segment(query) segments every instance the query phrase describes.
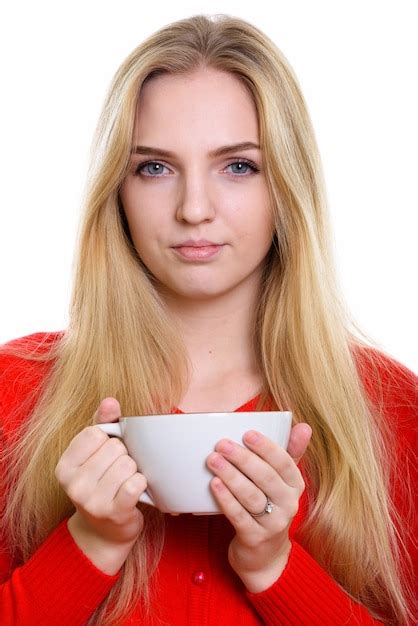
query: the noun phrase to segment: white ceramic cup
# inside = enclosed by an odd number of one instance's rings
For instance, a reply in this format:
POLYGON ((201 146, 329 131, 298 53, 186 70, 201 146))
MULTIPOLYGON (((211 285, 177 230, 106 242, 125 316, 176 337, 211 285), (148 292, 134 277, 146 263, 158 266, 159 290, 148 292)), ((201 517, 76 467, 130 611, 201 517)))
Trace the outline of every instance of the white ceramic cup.
POLYGON ((147 479, 147 490, 139 497, 140 501, 151 505, 166 513, 192 513, 200 515, 222 513, 208 485, 214 476, 206 464, 206 459, 220 439, 228 438, 243 446, 242 437, 246 431, 254 429, 260 432, 286 449, 290 434, 292 413, 279 411, 259 412, 192 413, 121 417, 117 423, 97 424, 104 432, 122 439, 130 455, 136 462, 138 469, 147 479))

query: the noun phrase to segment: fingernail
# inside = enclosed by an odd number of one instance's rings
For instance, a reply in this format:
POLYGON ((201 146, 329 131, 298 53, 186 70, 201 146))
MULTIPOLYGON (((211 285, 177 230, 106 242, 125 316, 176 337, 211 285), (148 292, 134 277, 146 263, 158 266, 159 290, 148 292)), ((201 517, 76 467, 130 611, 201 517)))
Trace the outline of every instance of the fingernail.
POLYGON ((233 448, 233 443, 228 440, 225 440, 218 444, 217 449, 222 452, 228 453, 232 452, 233 448))
POLYGON ((210 465, 211 465, 216 468, 220 469, 224 468, 226 464, 222 456, 218 454, 213 454, 210 458, 210 465))
POLYGON ((248 431, 245 435, 245 440, 249 443, 253 444, 257 442, 260 438, 259 434, 255 431, 248 431))

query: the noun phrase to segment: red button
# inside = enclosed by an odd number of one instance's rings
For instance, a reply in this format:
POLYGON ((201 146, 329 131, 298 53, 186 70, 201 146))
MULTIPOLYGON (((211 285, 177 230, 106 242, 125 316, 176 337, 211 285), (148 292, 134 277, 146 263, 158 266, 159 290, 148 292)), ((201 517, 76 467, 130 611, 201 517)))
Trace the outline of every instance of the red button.
POLYGON ((205 581, 206 583, 206 576, 205 572, 201 571, 197 571, 193 573, 192 578, 192 582, 196 585, 202 585, 205 581))

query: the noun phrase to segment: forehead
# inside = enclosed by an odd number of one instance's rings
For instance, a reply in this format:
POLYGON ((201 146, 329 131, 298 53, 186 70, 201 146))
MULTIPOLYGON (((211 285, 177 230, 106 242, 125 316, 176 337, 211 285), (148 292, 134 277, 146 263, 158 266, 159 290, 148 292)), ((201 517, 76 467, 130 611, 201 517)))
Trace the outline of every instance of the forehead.
POLYGON ((206 68, 187 75, 159 75, 146 82, 140 91, 136 112, 134 133, 136 141, 153 144, 158 141, 164 145, 169 140, 182 143, 189 142, 208 141, 212 144, 242 141, 253 141, 258 144, 258 118, 256 108, 250 93, 240 79, 231 73, 206 68))

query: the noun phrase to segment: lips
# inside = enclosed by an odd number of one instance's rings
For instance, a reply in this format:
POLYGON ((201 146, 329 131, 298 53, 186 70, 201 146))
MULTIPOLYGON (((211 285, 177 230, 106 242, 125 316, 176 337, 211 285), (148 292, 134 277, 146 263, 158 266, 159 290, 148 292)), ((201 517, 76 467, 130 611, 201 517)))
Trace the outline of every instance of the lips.
POLYGON ((176 246, 172 249, 181 257, 190 261, 201 261, 212 258, 222 250, 224 244, 215 244, 201 238, 199 241, 191 241, 193 242, 186 241, 179 246, 176 246))
POLYGON ((190 247, 199 247, 218 246, 222 244, 204 239, 194 240, 190 239, 188 240, 183 242, 173 247, 177 248, 190 247))

